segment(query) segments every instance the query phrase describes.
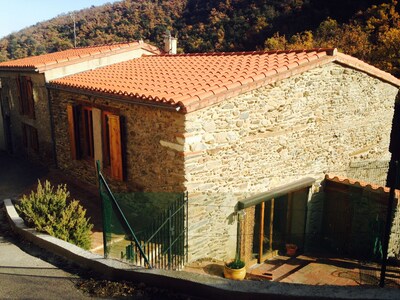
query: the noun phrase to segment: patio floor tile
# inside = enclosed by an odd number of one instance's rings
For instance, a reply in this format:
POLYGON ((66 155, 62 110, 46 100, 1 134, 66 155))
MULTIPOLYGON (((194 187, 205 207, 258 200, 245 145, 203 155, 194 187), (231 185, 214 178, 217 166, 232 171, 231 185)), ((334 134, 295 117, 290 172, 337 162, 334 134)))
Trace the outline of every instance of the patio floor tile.
MULTIPOLYGON (((272 259, 268 260, 256 267, 251 269, 250 274, 259 274, 264 272, 268 272, 272 273, 273 281, 280 282, 305 284, 314 285, 335 285, 346 286, 369 285, 377 286, 379 282, 379 267, 374 264, 362 264, 356 260, 323 256, 303 255, 290 258, 283 256, 278 256, 272 259)), ((400 288, 400 268, 388 268, 388 282, 392 283, 390 287, 395 287, 400 288), (395 279, 390 281, 391 276, 395 279)))

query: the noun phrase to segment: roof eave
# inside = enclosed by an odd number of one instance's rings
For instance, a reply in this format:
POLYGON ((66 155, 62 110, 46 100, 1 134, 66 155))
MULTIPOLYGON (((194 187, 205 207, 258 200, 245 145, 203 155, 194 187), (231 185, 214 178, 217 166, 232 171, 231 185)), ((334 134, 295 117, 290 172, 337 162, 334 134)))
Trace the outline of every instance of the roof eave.
POLYGON ((41 73, 41 72, 38 68, 34 67, 0 67, 0 72, 30 72, 41 73))
POLYGON ((37 65, 30 67, 19 67, 15 66, 9 67, 0 67, 0 71, 27 72, 25 71, 32 72, 44 73, 47 71, 72 65, 79 63, 81 63, 95 59, 97 59, 137 50, 141 50, 149 52, 154 54, 158 54, 161 52, 154 45, 154 47, 146 43, 138 44, 132 45, 128 47, 124 47, 104 52, 99 52, 92 55, 87 55, 70 60, 66 59, 61 61, 54 61, 50 63, 37 65))
POLYGON ((89 61, 119 54, 127 52, 142 49, 149 51, 148 50, 143 48, 144 47, 125 47, 127 48, 122 48, 110 51, 105 52, 101 52, 91 55, 87 55, 71 60, 67 60, 59 62, 55 62, 50 64, 45 64, 37 67, 39 71, 40 72, 44 72, 63 67, 70 66, 75 64, 82 63, 89 61))
POLYGON ((373 66, 354 57, 342 53, 338 53, 335 57, 335 61, 340 64, 345 65, 352 68, 366 73, 377 78, 394 85, 397 87, 400 87, 400 79, 397 78, 389 73, 379 69, 373 66))
POLYGON ((103 98, 124 103, 134 104, 156 108, 164 109, 165 110, 177 112, 184 113, 185 111, 180 103, 174 104, 162 102, 147 101, 147 100, 134 97, 126 95, 113 94, 104 92, 94 91, 86 89, 71 87, 58 84, 51 83, 47 83, 46 86, 49 89, 58 90, 72 93, 76 93, 88 96, 100 97, 103 98))

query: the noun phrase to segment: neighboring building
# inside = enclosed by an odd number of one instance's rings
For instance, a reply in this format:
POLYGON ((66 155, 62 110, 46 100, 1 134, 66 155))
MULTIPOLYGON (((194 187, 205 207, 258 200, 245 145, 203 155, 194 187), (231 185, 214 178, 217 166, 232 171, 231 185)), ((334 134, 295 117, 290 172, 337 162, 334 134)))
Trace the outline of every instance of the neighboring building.
POLYGON ((23 154, 47 164, 53 163, 53 148, 51 124, 48 99, 48 92, 45 85, 48 81, 65 76, 139 57, 143 55, 160 54, 158 49, 141 41, 136 42, 78 48, 71 49, 59 52, 9 61, 0 63, 1 97, 2 120, 1 121, 0 150, 6 150, 11 153, 23 154))
POLYGON ((5 134, 4 130, 2 130, 4 127, 3 122, 4 114, 2 106, 2 102, 1 98, 2 92, 1 79, 0 81, 0 145, 5 145, 5 134))
MULTIPOLYGON (((207 257, 222 259, 234 257, 237 245, 247 261, 269 255, 287 242, 294 242, 304 248, 304 230, 311 239, 321 234, 322 198, 318 190, 326 172, 346 176, 352 163, 390 160, 389 143, 395 98, 399 91, 400 80, 359 60, 331 49, 314 49, 310 50, 227 53, 216 53, 148 56, 51 81, 49 85, 58 166, 67 173, 91 183, 96 183, 95 160, 100 160, 104 171, 114 188, 129 190, 176 192, 189 191, 189 260, 207 257), (238 232, 237 219, 243 220, 238 232)), ((374 174, 365 169, 365 181, 374 182, 374 174)))

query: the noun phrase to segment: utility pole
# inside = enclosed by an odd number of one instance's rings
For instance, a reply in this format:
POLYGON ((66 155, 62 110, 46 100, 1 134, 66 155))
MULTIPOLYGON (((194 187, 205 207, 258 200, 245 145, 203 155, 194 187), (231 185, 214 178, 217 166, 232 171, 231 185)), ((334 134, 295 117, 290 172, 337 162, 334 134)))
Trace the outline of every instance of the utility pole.
POLYGON ((74 42, 74 48, 76 48, 76 28, 75 15, 74 13, 70 13, 70 16, 73 21, 73 26, 74 42))

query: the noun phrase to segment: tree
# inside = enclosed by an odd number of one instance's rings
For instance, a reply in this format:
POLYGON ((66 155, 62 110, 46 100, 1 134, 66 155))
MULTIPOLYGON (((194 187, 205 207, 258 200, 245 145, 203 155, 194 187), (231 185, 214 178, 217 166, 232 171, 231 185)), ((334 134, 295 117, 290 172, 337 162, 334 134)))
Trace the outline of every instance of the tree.
POLYGON ((266 39, 265 43, 264 44, 265 50, 287 50, 289 45, 289 44, 285 36, 284 35, 280 35, 279 32, 278 32, 274 34, 273 37, 266 39))

